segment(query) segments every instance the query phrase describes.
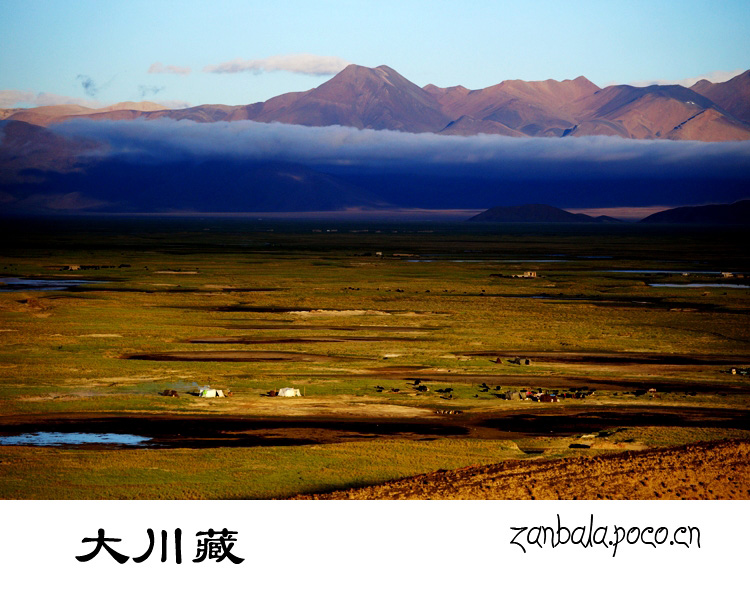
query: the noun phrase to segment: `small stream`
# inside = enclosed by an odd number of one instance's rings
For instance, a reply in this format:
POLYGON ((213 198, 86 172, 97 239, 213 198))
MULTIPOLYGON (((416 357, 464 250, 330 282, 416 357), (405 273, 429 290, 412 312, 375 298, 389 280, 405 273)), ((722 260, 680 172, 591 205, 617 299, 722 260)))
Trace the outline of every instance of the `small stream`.
POLYGON ((132 446, 140 446, 153 438, 129 434, 72 432, 68 433, 58 432, 35 432, 17 435, 0 437, 0 445, 50 446, 101 444, 132 446))

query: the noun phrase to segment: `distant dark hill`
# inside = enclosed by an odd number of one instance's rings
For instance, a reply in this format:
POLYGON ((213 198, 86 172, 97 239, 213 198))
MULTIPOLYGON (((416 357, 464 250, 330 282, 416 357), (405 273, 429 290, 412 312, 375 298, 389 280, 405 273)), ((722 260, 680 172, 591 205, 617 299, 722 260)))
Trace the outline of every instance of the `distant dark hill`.
POLYGON ((178 162, 165 164, 147 165, 112 159, 89 165, 86 169, 59 173, 47 173, 42 181, 42 172, 35 172, 37 180, 0 187, 0 193, 7 189, 8 195, 0 205, 0 212, 36 214, 53 211, 78 210, 100 213, 113 212, 117 213, 272 212, 311 212, 351 209, 377 209, 390 208, 390 204, 381 200, 378 196, 338 177, 312 170, 301 165, 277 163, 250 163, 243 161, 178 162))
POLYGON ((658 212, 643 219, 641 223, 676 224, 699 224, 722 225, 750 225, 750 199, 729 204, 717 204, 713 205, 681 207, 658 212))
POLYGON ((44 127, 21 121, 8 120, 0 122, 0 185, 30 178, 28 170, 36 169, 60 172, 70 170, 77 162, 80 154, 96 149, 100 145, 89 140, 77 139, 61 136, 44 127))
POLYGON ((591 217, 587 215, 573 213, 551 206, 543 204, 529 204, 525 205, 504 207, 502 206, 494 207, 469 219, 471 221, 525 223, 590 223, 617 222, 617 220, 610 217, 591 217))

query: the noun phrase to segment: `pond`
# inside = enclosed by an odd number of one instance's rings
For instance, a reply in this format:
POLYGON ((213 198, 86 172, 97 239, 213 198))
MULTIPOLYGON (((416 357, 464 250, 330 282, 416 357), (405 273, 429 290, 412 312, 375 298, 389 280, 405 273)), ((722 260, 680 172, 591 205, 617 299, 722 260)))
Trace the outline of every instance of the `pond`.
POLYGON ((101 281, 78 279, 37 279, 17 277, 0 277, 0 292, 25 291, 64 291, 73 289, 81 285, 96 283, 104 283, 101 281))
POLYGON ((100 433, 89 433, 73 432, 69 433, 55 432, 36 432, 17 435, 0 437, 0 445, 58 446, 71 445, 101 444, 135 446, 151 440, 151 438, 136 435, 126 434, 100 433))

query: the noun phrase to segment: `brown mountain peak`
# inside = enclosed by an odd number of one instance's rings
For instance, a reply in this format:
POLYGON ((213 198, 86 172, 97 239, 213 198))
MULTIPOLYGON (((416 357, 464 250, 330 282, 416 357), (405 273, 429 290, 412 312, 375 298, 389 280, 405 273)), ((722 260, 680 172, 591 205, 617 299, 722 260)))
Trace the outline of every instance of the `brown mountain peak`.
POLYGON ((372 68, 351 64, 331 79, 316 88, 293 98, 292 102, 277 109, 275 99, 268 100, 257 115, 249 118, 267 122, 275 121, 315 126, 340 125, 371 129, 388 129, 415 132, 437 131, 443 128, 450 121, 441 111, 438 103, 433 96, 386 65, 372 68))
POLYGON ((328 81, 341 80, 346 80, 362 78, 383 78, 394 75, 399 75, 396 71, 386 65, 381 65, 377 67, 367 67, 355 64, 350 64, 328 81))
POLYGON ((422 89, 432 95, 437 97, 450 96, 451 98, 460 97, 464 97, 470 93, 469 89, 461 85, 442 88, 432 84, 427 84, 422 89))
POLYGON ((690 89, 707 98, 736 118, 750 124, 750 69, 746 71, 725 82, 713 83, 704 79, 693 85, 690 89))
POLYGON ((332 100, 336 100, 332 95, 340 96, 339 101, 346 100, 348 95, 356 91, 360 93, 364 92, 372 94, 386 86, 393 86, 411 94, 429 96, 424 90, 401 75, 393 69, 385 65, 372 68, 351 64, 328 81, 308 92, 310 97, 328 97, 332 100))
POLYGON ((572 81, 579 89, 586 90, 590 93, 593 93, 601 89, 601 88, 589 80, 584 76, 581 75, 572 80, 572 81))

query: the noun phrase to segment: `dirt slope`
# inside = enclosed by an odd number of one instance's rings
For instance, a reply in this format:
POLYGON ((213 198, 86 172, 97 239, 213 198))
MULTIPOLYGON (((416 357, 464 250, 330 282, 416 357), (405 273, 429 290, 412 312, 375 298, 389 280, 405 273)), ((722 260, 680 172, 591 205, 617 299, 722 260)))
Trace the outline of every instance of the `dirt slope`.
POLYGON ((508 461, 498 464, 425 474, 371 487, 304 497, 308 499, 518 499, 522 500, 537 499, 750 499, 750 442, 726 441, 715 443, 699 443, 681 447, 546 461, 508 461))

